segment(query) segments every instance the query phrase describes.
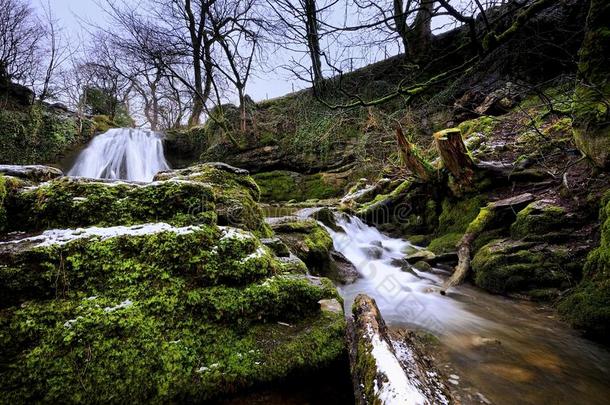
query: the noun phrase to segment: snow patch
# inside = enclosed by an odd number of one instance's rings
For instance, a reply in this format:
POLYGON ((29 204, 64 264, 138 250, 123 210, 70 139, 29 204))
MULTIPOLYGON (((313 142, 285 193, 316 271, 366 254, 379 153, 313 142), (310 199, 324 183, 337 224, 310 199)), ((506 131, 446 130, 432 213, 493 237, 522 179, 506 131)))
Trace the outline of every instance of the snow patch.
POLYGON ((79 239, 86 239, 95 237, 103 240, 120 236, 138 236, 147 235, 164 232, 172 232, 178 234, 187 234, 199 230, 198 226, 175 227, 165 223, 151 223, 142 225, 128 226, 119 226, 103 228, 97 227, 70 229, 64 229, 48 230, 37 236, 16 240, 4 242, 0 242, 0 246, 8 244, 31 243, 37 243, 34 247, 45 247, 55 245, 64 245, 72 241, 79 239))
POLYGON ((407 375, 387 342, 371 330, 369 330, 369 335, 372 346, 371 354, 375 358, 378 371, 386 376, 386 381, 382 382, 380 387, 377 379, 374 388, 376 394, 383 404, 399 404, 406 405, 410 404, 417 405, 426 403, 425 397, 412 382, 407 375))
POLYGON ((117 310, 127 308, 132 306, 134 304, 133 303, 130 299, 126 299, 126 300, 117 305, 113 307, 106 307, 105 306, 104 311, 108 313, 113 312, 117 310))

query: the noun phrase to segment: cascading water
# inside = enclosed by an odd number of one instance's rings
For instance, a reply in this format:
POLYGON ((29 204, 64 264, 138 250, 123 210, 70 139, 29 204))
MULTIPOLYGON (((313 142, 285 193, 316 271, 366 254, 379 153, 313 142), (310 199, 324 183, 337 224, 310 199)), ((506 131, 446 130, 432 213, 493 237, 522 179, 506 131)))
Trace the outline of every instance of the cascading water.
MULTIPOLYGON (((390 328, 405 327, 425 330, 439 337, 438 358, 446 372, 451 375, 450 383, 460 390, 463 404, 566 404, 607 404, 610 397, 610 353, 604 348, 581 337, 556 319, 553 311, 543 306, 490 295, 468 285, 463 285, 453 290, 446 296, 441 296, 438 291, 448 273, 438 269, 420 272, 402 261, 406 252, 418 249, 405 240, 388 237, 355 217, 337 215, 336 220, 343 233, 327 228, 334 242, 334 247, 354 264, 361 276, 355 283, 338 287, 348 310, 357 294, 365 293, 375 299, 382 315, 390 328)), ((305 210, 298 216, 311 214, 305 210)))
POLYGON ((69 176, 74 176, 107 179, 117 179, 148 182, 159 172, 170 168, 165 158, 163 148, 162 135, 155 132, 139 129, 122 128, 112 129, 95 137, 87 147, 81 152, 72 168, 68 173, 69 176))

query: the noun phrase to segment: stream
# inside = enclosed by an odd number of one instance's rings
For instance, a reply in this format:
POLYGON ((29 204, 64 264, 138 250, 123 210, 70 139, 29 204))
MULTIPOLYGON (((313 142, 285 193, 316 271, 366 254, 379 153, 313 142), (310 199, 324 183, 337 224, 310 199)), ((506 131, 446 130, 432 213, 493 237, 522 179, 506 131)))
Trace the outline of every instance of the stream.
POLYGON ((350 308, 356 295, 363 293, 375 298, 382 315, 390 328, 411 328, 430 332, 440 340, 440 351, 435 355, 464 404, 609 404, 610 397, 610 350, 582 337, 558 319, 554 311, 542 305, 491 295, 468 285, 455 288, 446 296, 439 295, 439 288, 448 273, 440 269, 422 272, 400 263, 405 251, 417 249, 407 241, 386 236, 356 217, 337 216, 337 223, 346 232, 335 232, 328 228, 333 240, 335 249, 342 253, 355 265, 362 277, 353 284, 339 287, 346 308, 350 308))

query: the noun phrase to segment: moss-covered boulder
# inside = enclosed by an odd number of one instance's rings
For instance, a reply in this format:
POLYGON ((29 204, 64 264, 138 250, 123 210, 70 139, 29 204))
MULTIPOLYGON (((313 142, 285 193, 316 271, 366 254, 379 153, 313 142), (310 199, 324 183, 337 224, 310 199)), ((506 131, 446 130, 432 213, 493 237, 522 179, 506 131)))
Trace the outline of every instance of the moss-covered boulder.
POLYGON ((269 236, 270 232, 264 221, 260 208, 256 202, 258 197, 258 187, 247 174, 231 172, 223 168, 209 164, 179 171, 162 173, 157 176, 158 180, 147 184, 105 181, 75 178, 59 178, 46 183, 16 191, 9 196, 7 204, 8 229, 26 231, 70 227, 127 225, 157 221, 161 221, 180 226, 192 224, 214 224, 235 226, 258 232, 262 236, 269 236))
POLYGON ((559 303, 559 311, 574 327, 584 330, 590 335, 606 342, 610 341, 610 193, 607 193, 602 201, 602 207, 600 213, 601 227, 601 245, 590 253, 585 264, 583 279, 573 292, 559 303))
POLYGON ((556 205, 549 201, 542 200, 531 203, 517 214, 515 222, 511 226, 511 235, 514 239, 536 241, 555 241, 568 237, 565 230, 572 224, 570 216, 564 208, 556 205))
POLYGON ((277 242, 260 238, 271 234, 257 203, 259 190, 246 171, 216 163, 160 174, 155 182, 144 184, 61 178, 37 185, 0 175, 0 197, 9 229, 28 233, 3 234, 0 246, 0 388, 6 403, 125 403, 200 403, 216 400, 248 388, 281 381, 291 376, 317 372, 346 359, 345 324, 338 293, 330 280, 309 276, 305 264, 277 242))
POLYGON ((484 204, 484 199, 478 195, 473 197, 459 200, 446 198, 441 205, 441 212, 438 218, 438 226, 436 229, 434 237, 428 245, 428 249, 436 254, 440 254, 457 251, 456 245, 459 241, 471 222, 477 217, 480 209, 484 204))
POLYGON ((284 171, 272 171, 254 174, 253 177, 261 189, 261 199, 264 201, 303 201, 311 199, 326 199, 341 196, 347 184, 347 175, 340 173, 329 173, 301 174, 296 172, 284 171))
POLYGON ((292 252, 305 262, 312 274, 328 276, 332 273, 333 264, 330 255, 333 248, 333 242, 327 231, 313 219, 308 219, 304 220, 298 218, 288 217, 277 219, 271 222, 271 228, 282 241, 289 247, 292 252))
POLYGON ((578 81, 574 96, 573 109, 574 122, 573 122, 574 138, 579 149, 597 165, 601 167, 608 167, 610 163, 610 109, 607 101, 610 96, 610 67, 607 60, 610 49, 610 4, 605 0, 591 0, 587 22, 585 36, 580 52, 580 60, 578 64, 578 81))
POLYGON ((540 290, 552 290, 556 292, 569 287, 581 268, 581 264, 574 260, 568 251, 563 247, 552 245, 518 241, 507 239, 498 239, 490 242, 477 251, 471 263, 474 274, 474 280, 477 285, 491 292, 501 294, 523 294, 532 296, 540 294, 540 290))

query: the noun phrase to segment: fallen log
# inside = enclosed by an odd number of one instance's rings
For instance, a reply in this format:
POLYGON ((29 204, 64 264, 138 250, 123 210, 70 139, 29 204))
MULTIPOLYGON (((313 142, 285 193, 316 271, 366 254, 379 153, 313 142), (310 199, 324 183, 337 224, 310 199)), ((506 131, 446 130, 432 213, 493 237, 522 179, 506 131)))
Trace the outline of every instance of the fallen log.
POLYGON ((454 404, 450 391, 432 361, 417 344, 414 335, 407 331, 398 332, 388 330, 376 304, 374 299, 362 294, 356 297, 353 307, 353 321, 350 332, 350 359, 357 404, 378 404, 382 405, 397 404, 405 405, 412 404, 454 404))
POLYGON ((481 208, 478 215, 469 225, 465 233, 457 244, 458 258, 458 263, 452 275, 443 285, 440 291, 441 295, 445 295, 447 290, 452 287, 461 284, 465 279, 470 269, 472 244, 480 234, 484 231, 497 219, 499 215, 506 211, 511 211, 515 214, 534 200, 534 196, 528 192, 520 195, 489 203, 486 207, 481 208))

